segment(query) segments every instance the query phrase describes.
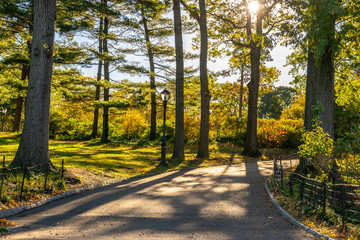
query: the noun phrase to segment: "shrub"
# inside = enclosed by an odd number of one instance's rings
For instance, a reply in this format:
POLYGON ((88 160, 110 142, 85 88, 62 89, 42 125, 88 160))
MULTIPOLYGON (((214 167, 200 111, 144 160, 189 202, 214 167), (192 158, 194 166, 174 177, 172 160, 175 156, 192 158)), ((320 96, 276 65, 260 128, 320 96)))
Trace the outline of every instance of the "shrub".
POLYGON ((80 119, 72 117, 67 117, 63 114, 59 112, 52 112, 50 116, 50 120, 49 137, 53 139, 66 140, 86 140, 90 139, 92 128, 92 122, 86 119, 80 119))
POLYGON ((302 120, 286 120, 264 119, 258 119, 258 141, 259 147, 263 148, 284 147, 296 148, 300 145, 301 133, 303 126, 302 120))
POLYGON ((330 170, 330 158, 333 152, 334 142, 328 133, 325 133, 322 128, 319 124, 319 122, 316 122, 313 127, 312 131, 307 131, 303 134, 302 139, 302 143, 299 147, 299 152, 298 150, 299 155, 309 161, 311 167, 315 169, 315 174, 323 180, 323 179, 330 170))
POLYGON ((199 142, 200 132, 200 118, 198 117, 192 117, 184 115, 184 139, 186 143, 197 143, 199 142))
POLYGON ((238 117, 234 116, 228 116, 223 119, 223 121, 218 125, 220 125, 217 130, 217 140, 221 142, 232 142, 240 144, 243 144, 245 140, 246 130, 246 123, 247 119, 245 118, 239 119, 238 117))
POLYGON ((146 138, 146 136, 149 132, 148 127, 149 129, 149 124, 146 119, 143 113, 138 110, 134 109, 127 111, 122 115, 114 120, 114 121, 111 125, 110 132, 110 136, 114 138, 127 139, 127 140, 132 139, 137 139, 146 138))

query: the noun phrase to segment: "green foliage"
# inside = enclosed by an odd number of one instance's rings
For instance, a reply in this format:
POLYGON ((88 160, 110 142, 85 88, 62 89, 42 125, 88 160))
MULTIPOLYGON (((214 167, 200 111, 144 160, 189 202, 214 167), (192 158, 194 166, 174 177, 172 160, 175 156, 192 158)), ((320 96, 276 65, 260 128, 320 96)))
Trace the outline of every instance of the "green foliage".
POLYGON ((304 120, 305 110, 305 96, 303 95, 299 95, 301 96, 297 97, 296 102, 294 103, 289 107, 285 108, 281 115, 280 119, 287 119, 300 120, 304 120))
POLYGON ((285 108, 290 106, 294 99, 296 92, 296 90, 292 88, 286 87, 278 87, 273 91, 269 92, 262 96, 258 109, 260 118, 269 118, 280 119, 281 114, 282 112, 285 108))
POLYGON ((314 168, 315 172, 314 172, 322 181, 326 175, 331 169, 330 164, 330 159, 333 154, 334 145, 334 141, 327 132, 326 134, 320 125, 319 120, 316 120, 311 131, 307 131, 303 134, 302 139, 302 143, 299 147, 299 152, 298 150, 299 155, 307 160, 310 166, 314 168))
POLYGON ((81 140, 90 139, 91 135, 92 126, 92 122, 89 120, 73 117, 66 116, 64 113, 58 112, 52 112, 50 116, 50 120, 49 137, 53 139, 66 140, 81 140))
POLYGON ((127 111, 119 117, 115 118, 115 119, 112 123, 110 135, 114 138, 125 139, 129 140, 130 139, 136 139, 147 138, 149 124, 146 119, 144 115, 141 111, 136 109, 132 109, 127 111))
POLYGON ((239 144, 244 144, 246 132, 246 118, 240 119, 238 117, 229 115, 223 119, 222 120, 218 127, 217 125, 216 139, 221 142, 231 142, 239 144))

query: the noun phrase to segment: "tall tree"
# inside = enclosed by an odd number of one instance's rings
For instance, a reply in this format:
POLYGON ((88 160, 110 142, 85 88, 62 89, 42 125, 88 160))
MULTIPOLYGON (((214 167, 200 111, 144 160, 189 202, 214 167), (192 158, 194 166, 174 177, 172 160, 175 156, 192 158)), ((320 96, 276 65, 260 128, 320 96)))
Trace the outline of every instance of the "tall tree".
MULTIPOLYGON (((359 7, 359 1, 342 1, 308 0, 301 3, 289 1, 289 5, 295 13, 296 27, 289 31, 289 27, 285 25, 290 37, 302 31, 307 33, 296 41, 289 41, 302 49, 307 49, 307 65, 306 88, 305 117, 304 123, 306 130, 311 130, 313 126, 314 113, 313 108, 320 103, 323 109, 320 114, 320 125, 326 133, 328 133, 333 139, 334 135, 334 112, 335 98, 334 93, 335 71, 335 61, 342 49, 346 49, 348 44, 354 41, 354 37, 349 37, 348 33, 354 30, 354 24, 358 18, 354 18, 354 8, 359 7)), ((302 158, 297 169, 298 172, 305 173, 308 169, 307 159, 302 158)), ((341 61, 336 65, 341 66, 341 61)), ((298 60, 304 60, 299 57, 298 60)))
POLYGON ((49 119, 50 97, 51 83, 53 60, 53 56, 56 10, 56 0, 34 0, 34 13, 33 36, 31 55, 28 94, 26 104, 24 127, 19 146, 14 159, 9 167, 17 167, 26 165, 31 166, 41 164, 43 169, 53 167, 49 155, 49 119))
POLYGON ((209 159, 209 134, 210 102, 211 94, 210 96, 208 77, 207 61, 208 59, 208 41, 206 9, 206 0, 199 0, 199 10, 192 5, 188 5, 184 0, 181 0, 181 2, 190 13, 190 16, 194 18, 198 22, 200 30, 200 78, 201 88, 200 92, 201 100, 201 111, 200 134, 200 138, 198 150, 197 154, 197 158, 205 159, 209 159))
MULTIPOLYGON (((97 81, 98 83, 101 81, 102 73, 103 62, 102 58, 103 48, 103 35, 102 37, 103 31, 103 21, 104 21, 103 17, 100 17, 99 24, 99 36, 98 38, 99 44, 98 48, 99 52, 98 69, 97 76, 97 81)), ((92 138, 96 138, 97 136, 98 130, 99 110, 99 109, 96 105, 94 111, 93 127, 92 134, 92 138)), ((99 84, 96 85, 95 96, 95 101, 99 101, 100 99, 100 93, 101 89, 99 84)))
MULTIPOLYGON (((1 38, 9 43, 10 41, 13 46, 6 45, 14 50, 8 51, 10 49, 4 49, 5 51, 1 62, 5 65, 15 67, 21 69, 20 80, 24 82, 27 81, 29 74, 29 62, 31 46, 31 37, 33 25, 32 2, 25 0, 20 1, 0 1, 0 20, 4 23, 0 29, 1 38)), ((24 91, 19 89, 19 93, 16 99, 16 105, 12 132, 20 131, 23 108, 25 97, 24 91)))
MULTIPOLYGON (((110 62, 109 58, 108 41, 109 35, 108 37, 109 31, 109 16, 105 14, 104 21, 104 27, 103 34, 104 32, 103 47, 103 52, 106 57, 104 60, 104 77, 105 81, 104 92, 104 99, 105 105, 103 107, 103 129, 102 133, 101 142, 105 143, 109 141, 109 106, 105 104, 111 99, 110 98, 110 90, 108 85, 110 82, 110 75, 109 66, 110 62)), ((106 8, 108 4, 107 0, 103 0, 103 3, 106 8)))
POLYGON ((281 22, 283 17, 280 8, 275 8, 282 0, 241 1, 240 6, 237 2, 224 4, 223 0, 216 0, 211 7, 211 14, 213 17, 212 24, 214 29, 212 35, 221 39, 223 39, 223 43, 229 43, 239 47, 250 49, 251 74, 250 81, 247 85, 249 90, 248 103, 248 110, 247 129, 245 147, 243 153, 250 156, 257 156, 261 155, 257 145, 257 109, 260 81, 260 66, 262 58, 266 52, 265 48, 271 48, 273 44, 275 36, 268 36, 271 32, 281 22), (256 10, 254 7, 256 5, 248 6, 251 4, 258 3, 256 10), (253 16, 256 20, 253 22, 253 16), (274 8, 277 12, 275 13, 274 8))
POLYGON ((140 69, 140 73, 145 73, 149 76, 150 84, 150 104, 151 108, 150 125, 150 140, 156 139, 157 113, 156 88, 157 84, 162 80, 168 81, 169 79, 168 73, 172 73, 170 79, 172 79, 174 71, 169 63, 174 61, 175 48, 169 45, 169 37, 174 35, 173 20, 168 17, 168 13, 170 9, 171 1, 137 0, 135 1, 129 1, 127 5, 127 10, 126 20, 123 27, 130 30, 124 34, 123 40, 133 46, 137 56, 142 55, 146 56, 148 64, 149 65, 140 69))
POLYGON ((184 159, 185 156, 184 151, 184 63, 182 33, 182 26, 181 15, 180 0, 173 0, 174 27, 175 35, 176 64, 176 109, 175 132, 175 138, 173 154, 173 158, 178 159, 184 159))

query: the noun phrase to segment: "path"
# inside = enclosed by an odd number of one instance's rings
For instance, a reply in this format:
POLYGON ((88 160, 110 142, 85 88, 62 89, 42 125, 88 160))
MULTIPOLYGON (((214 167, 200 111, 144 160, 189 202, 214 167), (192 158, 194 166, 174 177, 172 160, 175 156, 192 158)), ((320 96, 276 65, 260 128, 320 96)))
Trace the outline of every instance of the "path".
POLYGON ((272 205, 264 189, 264 179, 272 173, 272 162, 251 162, 236 165, 205 168, 166 173, 142 179, 133 180, 111 185, 82 193, 20 214, 9 219, 18 223, 5 238, 10 239, 154 239, 264 239, 284 240, 295 239, 313 239, 310 235, 296 228, 283 219, 272 205))

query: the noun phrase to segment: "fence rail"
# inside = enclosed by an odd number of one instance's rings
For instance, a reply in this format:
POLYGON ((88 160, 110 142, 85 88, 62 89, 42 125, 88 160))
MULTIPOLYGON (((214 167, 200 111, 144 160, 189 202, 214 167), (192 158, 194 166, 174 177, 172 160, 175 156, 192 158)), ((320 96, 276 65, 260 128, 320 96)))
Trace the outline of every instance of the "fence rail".
POLYGON ((358 224, 360 223, 360 185, 340 184, 330 184, 324 181, 308 178, 302 175, 292 172, 285 175, 282 160, 280 159, 274 159, 274 170, 271 182, 273 191, 275 192, 282 191, 283 193, 295 198, 312 206, 313 210, 319 206, 324 214, 328 208, 332 209, 335 213, 342 218, 343 226, 347 220, 347 222, 352 222, 358 224))
POLYGON ((41 164, 33 166, 27 166, 26 164, 22 167, 10 168, 5 166, 5 155, 3 158, 2 168, 0 172, 1 185, 0 186, 0 197, 2 202, 6 202, 11 194, 14 198, 14 193, 18 192, 18 197, 20 201, 23 200, 24 194, 26 191, 35 192, 49 192, 50 182, 54 182, 64 179, 64 160, 62 160, 60 171, 59 169, 60 174, 51 174, 50 170, 51 168, 49 164, 41 164), (47 170, 44 171, 37 171, 42 168, 47 170))

